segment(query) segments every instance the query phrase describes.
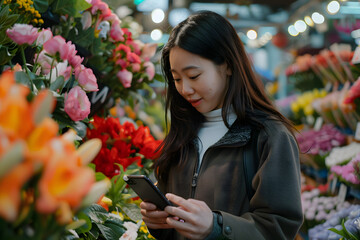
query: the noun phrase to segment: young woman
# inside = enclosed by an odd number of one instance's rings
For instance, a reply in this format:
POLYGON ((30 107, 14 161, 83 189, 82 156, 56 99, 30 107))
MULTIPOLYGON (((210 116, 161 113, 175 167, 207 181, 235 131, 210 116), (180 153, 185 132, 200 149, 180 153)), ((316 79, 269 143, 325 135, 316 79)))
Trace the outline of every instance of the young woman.
POLYGON ((154 204, 143 201, 140 206, 144 221, 150 230, 151 234, 158 239, 275 239, 294 239, 303 220, 300 196, 300 174, 297 144, 294 137, 292 124, 276 110, 264 92, 261 83, 255 76, 243 46, 235 30, 225 18, 213 12, 203 11, 192 15, 174 28, 167 43, 162 52, 162 66, 167 82, 167 91, 166 108, 170 114, 170 130, 163 142, 161 154, 154 166, 159 188, 175 206, 167 206, 164 211, 158 210, 154 204), (252 137, 258 150, 259 165, 256 173, 252 180, 253 196, 247 194, 243 162, 244 147, 251 142, 252 137))

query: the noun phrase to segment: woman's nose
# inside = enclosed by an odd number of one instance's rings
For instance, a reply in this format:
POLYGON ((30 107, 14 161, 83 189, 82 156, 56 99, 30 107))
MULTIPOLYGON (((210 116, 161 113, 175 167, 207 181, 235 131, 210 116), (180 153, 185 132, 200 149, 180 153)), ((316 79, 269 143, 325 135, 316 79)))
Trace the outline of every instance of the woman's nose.
POLYGON ((186 80, 183 80, 182 83, 182 94, 185 95, 193 94, 194 92, 194 90, 190 82, 186 80))

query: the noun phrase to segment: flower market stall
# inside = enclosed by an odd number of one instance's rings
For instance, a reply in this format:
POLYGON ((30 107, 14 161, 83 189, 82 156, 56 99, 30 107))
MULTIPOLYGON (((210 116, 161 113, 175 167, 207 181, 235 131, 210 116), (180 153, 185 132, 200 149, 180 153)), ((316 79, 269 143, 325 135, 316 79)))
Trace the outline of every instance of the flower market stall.
POLYGON ((1 0, 0 5, 0 63, 0 204, 0 239, 153 239, 141 219, 138 196, 128 188, 122 178, 126 174, 152 174, 151 167, 155 152, 163 137, 164 122, 160 119, 163 113, 161 100, 162 90, 150 85, 155 82, 162 82, 162 76, 154 72, 157 61, 153 59, 159 44, 142 42, 135 37, 127 22, 123 22, 102 0, 33 0, 1 0))
MULTIPOLYGON (((297 138, 301 154, 300 160, 303 177, 302 201, 304 214, 304 222, 301 232, 305 239, 360 239, 359 224, 360 218, 360 174, 359 169, 360 145, 360 91, 359 87, 360 79, 360 68, 357 53, 359 49, 351 49, 350 45, 333 43, 329 49, 325 49, 314 55, 307 54, 296 57, 292 65, 288 67, 286 72, 289 82, 293 83, 298 93, 292 96, 285 104, 290 110, 289 116, 298 126, 299 131, 297 138)), ((280 108, 284 107, 283 103, 279 101, 280 108)))

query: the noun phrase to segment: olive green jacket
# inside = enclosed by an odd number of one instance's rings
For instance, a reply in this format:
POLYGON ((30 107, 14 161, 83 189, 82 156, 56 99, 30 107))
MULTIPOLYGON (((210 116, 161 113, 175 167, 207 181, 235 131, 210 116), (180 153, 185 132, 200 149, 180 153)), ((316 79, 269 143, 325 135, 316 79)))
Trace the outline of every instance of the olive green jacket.
MULTIPOLYGON (((277 240, 286 239, 294 239, 303 221, 300 193, 301 186, 300 177, 300 166, 296 141, 283 124, 275 120, 267 120, 263 122, 265 128, 260 131, 257 142, 260 161, 260 167, 253 179, 252 184, 255 193, 249 202, 247 195, 243 165, 243 148, 249 141, 251 134, 251 126, 241 126, 237 120, 222 138, 205 152, 197 178, 193 176, 197 164, 198 152, 195 144, 192 149, 191 158, 183 167, 173 167, 170 171, 168 183, 159 182, 159 189, 165 193, 170 192, 186 198, 193 198, 204 201, 213 211, 220 212, 223 218, 222 233, 222 238, 250 240, 271 239, 277 240)), ((158 239, 185 239, 174 230, 150 230, 151 234, 158 239)))

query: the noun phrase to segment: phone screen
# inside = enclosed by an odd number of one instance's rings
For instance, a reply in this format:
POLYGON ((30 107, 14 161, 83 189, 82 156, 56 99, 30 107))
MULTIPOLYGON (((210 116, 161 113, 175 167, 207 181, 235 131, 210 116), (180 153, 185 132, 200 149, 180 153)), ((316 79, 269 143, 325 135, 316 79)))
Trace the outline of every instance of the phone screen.
POLYGON ((171 205, 172 205, 170 202, 153 183, 149 178, 144 175, 124 175, 124 180, 135 192, 144 202, 150 202, 156 205, 159 209, 163 210, 166 206, 171 205))

